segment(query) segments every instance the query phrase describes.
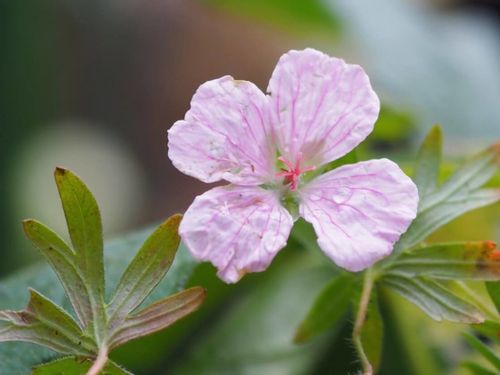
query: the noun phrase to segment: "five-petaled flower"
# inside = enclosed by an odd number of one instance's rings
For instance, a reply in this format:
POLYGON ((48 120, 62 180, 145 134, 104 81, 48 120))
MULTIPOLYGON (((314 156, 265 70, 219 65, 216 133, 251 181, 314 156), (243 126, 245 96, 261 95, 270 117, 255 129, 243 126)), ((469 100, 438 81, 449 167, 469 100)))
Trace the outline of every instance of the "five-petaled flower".
POLYGON ((380 104, 363 69, 312 49, 290 51, 281 57, 272 75, 266 95, 250 82, 235 80, 228 75, 202 84, 192 98, 191 106, 184 119, 176 122, 168 133, 169 158, 179 170, 206 183, 227 180, 229 185, 214 188, 196 198, 185 214, 179 230, 183 241, 195 258, 212 262, 217 267, 219 277, 228 282, 237 282, 245 273, 265 270, 279 250, 285 246, 292 226, 299 215, 312 224, 318 237, 318 245, 337 265, 351 271, 361 271, 391 253, 394 244, 416 216, 418 197, 416 186, 394 163, 386 159, 372 160, 343 166, 319 175, 320 167, 348 153, 367 137, 372 130, 378 115, 380 104))

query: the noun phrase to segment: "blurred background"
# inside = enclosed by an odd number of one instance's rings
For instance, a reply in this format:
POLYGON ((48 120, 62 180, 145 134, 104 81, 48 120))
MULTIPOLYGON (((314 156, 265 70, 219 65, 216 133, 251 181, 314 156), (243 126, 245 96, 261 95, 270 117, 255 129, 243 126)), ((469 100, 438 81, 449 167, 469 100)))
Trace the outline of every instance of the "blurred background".
MULTIPOLYGON (((500 2, 493 0, 109 0, 0 1, 0 275, 5 275, 36 259, 37 254, 23 237, 20 223, 23 218, 34 217, 64 233, 65 226, 51 174, 56 165, 68 166, 83 178, 95 194, 101 206, 107 239, 185 210, 195 195, 208 188, 174 169, 166 156, 166 130, 187 111, 192 94, 201 83, 226 74, 254 82, 264 91, 279 55, 290 49, 313 47, 364 67, 382 101, 382 112, 375 131, 361 150, 362 156, 392 156, 409 169, 417 147, 427 129, 434 123, 441 123, 445 134, 445 149, 449 171, 460 158, 478 151, 500 138, 500 2)), ((496 206, 463 216, 435 235, 436 239, 500 239, 500 206, 496 206)))

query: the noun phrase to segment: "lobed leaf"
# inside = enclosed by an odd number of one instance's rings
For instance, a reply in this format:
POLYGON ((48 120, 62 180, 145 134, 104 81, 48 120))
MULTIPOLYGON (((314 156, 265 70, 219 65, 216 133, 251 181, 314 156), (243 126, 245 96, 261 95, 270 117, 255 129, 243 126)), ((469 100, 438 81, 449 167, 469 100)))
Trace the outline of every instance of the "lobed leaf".
MULTIPOLYGON (((181 219, 180 215, 173 216, 164 223, 148 238, 127 268, 117 285, 115 295, 109 307, 110 316, 108 321, 108 307, 105 303, 105 293, 102 227, 98 206, 92 194, 81 180, 71 172, 57 167, 55 177, 74 250, 52 231, 36 220, 28 220, 23 223, 27 235, 47 259, 62 283, 81 323, 80 327, 68 313, 47 298, 32 289, 28 308, 20 311, 0 311, 0 321, 5 321, 0 326, 0 341, 27 341, 66 354, 71 354, 79 357, 92 358, 98 353, 106 357, 110 349, 135 338, 141 337, 162 329, 198 308, 206 295, 202 288, 193 288, 156 302, 134 315, 128 315, 147 298, 159 283, 172 264, 180 242, 178 227, 181 219)), ((97 360, 89 372, 100 372, 105 364, 97 360)))
POLYGON ((126 318, 122 324, 118 326, 110 340, 110 349, 114 348, 134 339, 145 336, 163 329, 167 327, 189 314, 198 309, 205 297, 205 290, 200 287, 193 287, 158 301, 135 314, 126 318))
POLYGON ((392 265, 385 271, 390 275, 401 275, 407 277, 421 276, 426 276, 439 279, 454 279, 461 280, 465 279, 486 280, 484 281, 500 280, 500 250, 496 250, 496 244, 491 241, 479 241, 477 242, 466 242, 437 244, 414 249, 402 253, 392 265))
POLYGON ((337 324, 346 313, 350 305, 352 293, 355 289, 357 280, 354 274, 344 272, 332 279, 321 291, 316 298, 307 315, 301 323, 296 332, 294 339, 295 343, 303 343, 312 339, 318 335, 327 331, 337 324))
POLYGON ((428 196, 429 197, 423 201, 422 210, 435 205, 439 202, 444 201, 457 194, 471 192, 478 189, 491 179, 498 170, 500 162, 500 143, 496 143, 478 154, 464 164, 446 181, 443 184, 437 192, 428 196))
POLYGON ((410 278, 398 275, 385 275, 381 280, 383 284, 396 292, 417 306, 433 319, 439 321, 445 320, 453 322, 466 323, 480 323, 484 321, 482 313, 473 305, 454 294, 453 292, 434 280, 422 276, 410 278))
POLYGON ((178 234, 178 229, 182 216, 180 215, 174 215, 168 219, 156 229, 154 233, 147 239, 124 273, 117 287, 116 291, 108 309, 109 323, 111 330, 122 322, 128 314, 138 307, 164 277, 172 264, 180 242, 180 238, 178 234))
POLYGON ((417 159, 413 179, 418 188, 420 198, 421 197, 425 197, 436 190, 437 186, 442 156, 442 131, 439 125, 434 125, 428 133, 421 146, 417 155, 417 159))
MULTIPOLYGON (((52 375, 56 374, 65 375, 81 375, 86 373, 92 365, 92 361, 87 358, 81 358, 72 356, 70 357, 64 357, 42 365, 36 366, 31 373, 31 375, 52 375)), ((102 370, 101 375, 132 375, 132 374, 111 361, 109 359, 104 369, 102 370)))
MULTIPOLYGON (((8 278, 0 281, 0 310, 13 307, 21 309, 25 303, 24 299, 26 284, 34 287, 59 305, 66 308, 70 307, 61 284, 48 265, 44 264, 38 264, 17 272, 8 278)), ((105 249, 105 259, 107 282, 112 290, 116 287, 124 270, 134 257, 137 251, 151 233, 151 229, 146 229, 129 234, 106 244, 105 249)), ((42 347, 24 343, 10 342, 0 344, 0 374, 13 375, 29 373, 30 369, 34 366, 55 357, 55 353, 42 347), (22 357, 18 354, 22 352, 22 357)), ((198 263, 192 258, 186 248, 181 244, 169 273, 169 277, 163 279, 147 300, 153 301, 183 289, 198 263)))
MULTIPOLYGON (((104 296, 105 292, 103 254, 103 241, 101 217, 96 200, 85 184, 71 171, 58 167, 54 172, 56 182, 65 215, 69 233, 76 254, 75 258, 77 266, 81 273, 88 291, 91 305, 94 334, 98 341, 102 340, 101 336, 105 330, 106 318, 104 308, 104 296)), ((91 323, 86 320, 85 325, 91 323)))
POLYGON ((471 346, 482 354, 485 359, 487 359, 500 373, 500 354, 496 353, 488 346, 482 342, 474 336, 468 333, 464 333, 464 336, 469 344, 471 346))
POLYGON ((56 273, 68 297, 81 324, 85 326, 92 318, 92 312, 89 294, 84 280, 75 263, 75 255, 73 251, 58 235, 41 223, 32 219, 23 221, 23 227, 27 236, 40 251, 56 273))
POLYGON ((427 238, 431 234, 438 229, 452 220, 469 211, 498 202, 500 198, 500 189, 484 189, 478 191, 467 193, 460 193, 434 206, 431 206, 424 211, 420 211, 408 230, 401 238, 396 245, 394 250, 395 254, 399 254, 405 249, 411 248, 427 238))
MULTIPOLYGON (((491 179, 498 169, 500 162, 500 143, 494 145, 477 155, 462 166, 442 185, 434 191, 426 195, 420 195, 420 199, 417 217, 406 232, 401 237, 395 246, 391 259, 395 258, 405 249, 412 248, 439 228, 466 212, 500 201, 500 189, 480 189, 487 181, 491 179)), ((426 172, 429 175, 433 175, 435 171, 431 170, 426 172)), ((421 176, 424 172, 419 172, 421 176)))
POLYGON ((16 311, 4 310, 0 312, 0 320, 7 323, 0 325, 0 341, 21 341, 30 342, 48 347, 58 352, 68 354, 91 355, 95 352, 95 344, 89 339, 85 337, 81 329, 71 316, 50 300, 34 290, 30 288, 30 299, 26 310, 16 311))

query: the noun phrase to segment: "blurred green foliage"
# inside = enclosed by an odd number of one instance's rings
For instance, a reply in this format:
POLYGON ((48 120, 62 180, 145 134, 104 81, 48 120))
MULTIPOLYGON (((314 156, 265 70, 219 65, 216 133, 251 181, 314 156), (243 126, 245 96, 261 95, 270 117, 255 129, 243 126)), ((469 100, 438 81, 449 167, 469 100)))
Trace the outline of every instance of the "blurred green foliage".
POLYGON ((309 37, 320 34, 326 34, 330 37, 339 33, 341 29, 341 20, 333 12, 328 10, 324 2, 320 0, 209 0, 201 0, 202 2, 219 9, 244 17, 275 26, 287 32, 297 36, 307 36, 309 37))
POLYGON ((399 110, 392 106, 386 104, 382 104, 378 119, 376 123, 373 131, 370 136, 371 140, 383 146, 389 147, 400 146, 411 143, 411 140, 417 131, 417 125, 413 114, 408 111, 399 110))

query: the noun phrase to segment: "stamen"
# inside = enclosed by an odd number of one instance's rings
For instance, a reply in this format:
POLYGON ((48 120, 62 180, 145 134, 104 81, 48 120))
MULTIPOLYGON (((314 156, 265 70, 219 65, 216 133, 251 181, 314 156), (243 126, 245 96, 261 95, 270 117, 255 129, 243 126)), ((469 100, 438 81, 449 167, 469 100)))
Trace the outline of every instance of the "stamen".
POLYGON ((276 174, 276 177, 284 177, 284 184, 289 184, 290 191, 296 191, 299 182, 299 178, 301 174, 317 169, 315 166, 309 166, 301 169, 300 165, 302 160, 302 154, 300 151, 297 156, 295 165, 286 159, 282 155, 277 159, 283 162, 288 169, 286 170, 283 169, 282 171, 276 174))
POLYGON ((277 158, 279 159, 278 160, 284 163, 289 169, 289 170, 293 170, 294 168, 293 164, 286 159, 282 156, 281 156, 277 158))
POLYGON ((299 170, 302 172, 300 173, 303 173, 315 170, 317 168, 314 166, 311 166, 307 167, 303 169, 299 170))
POLYGON ((278 173, 277 172, 276 177, 282 177, 287 176, 291 173, 288 171, 283 171, 278 173))

